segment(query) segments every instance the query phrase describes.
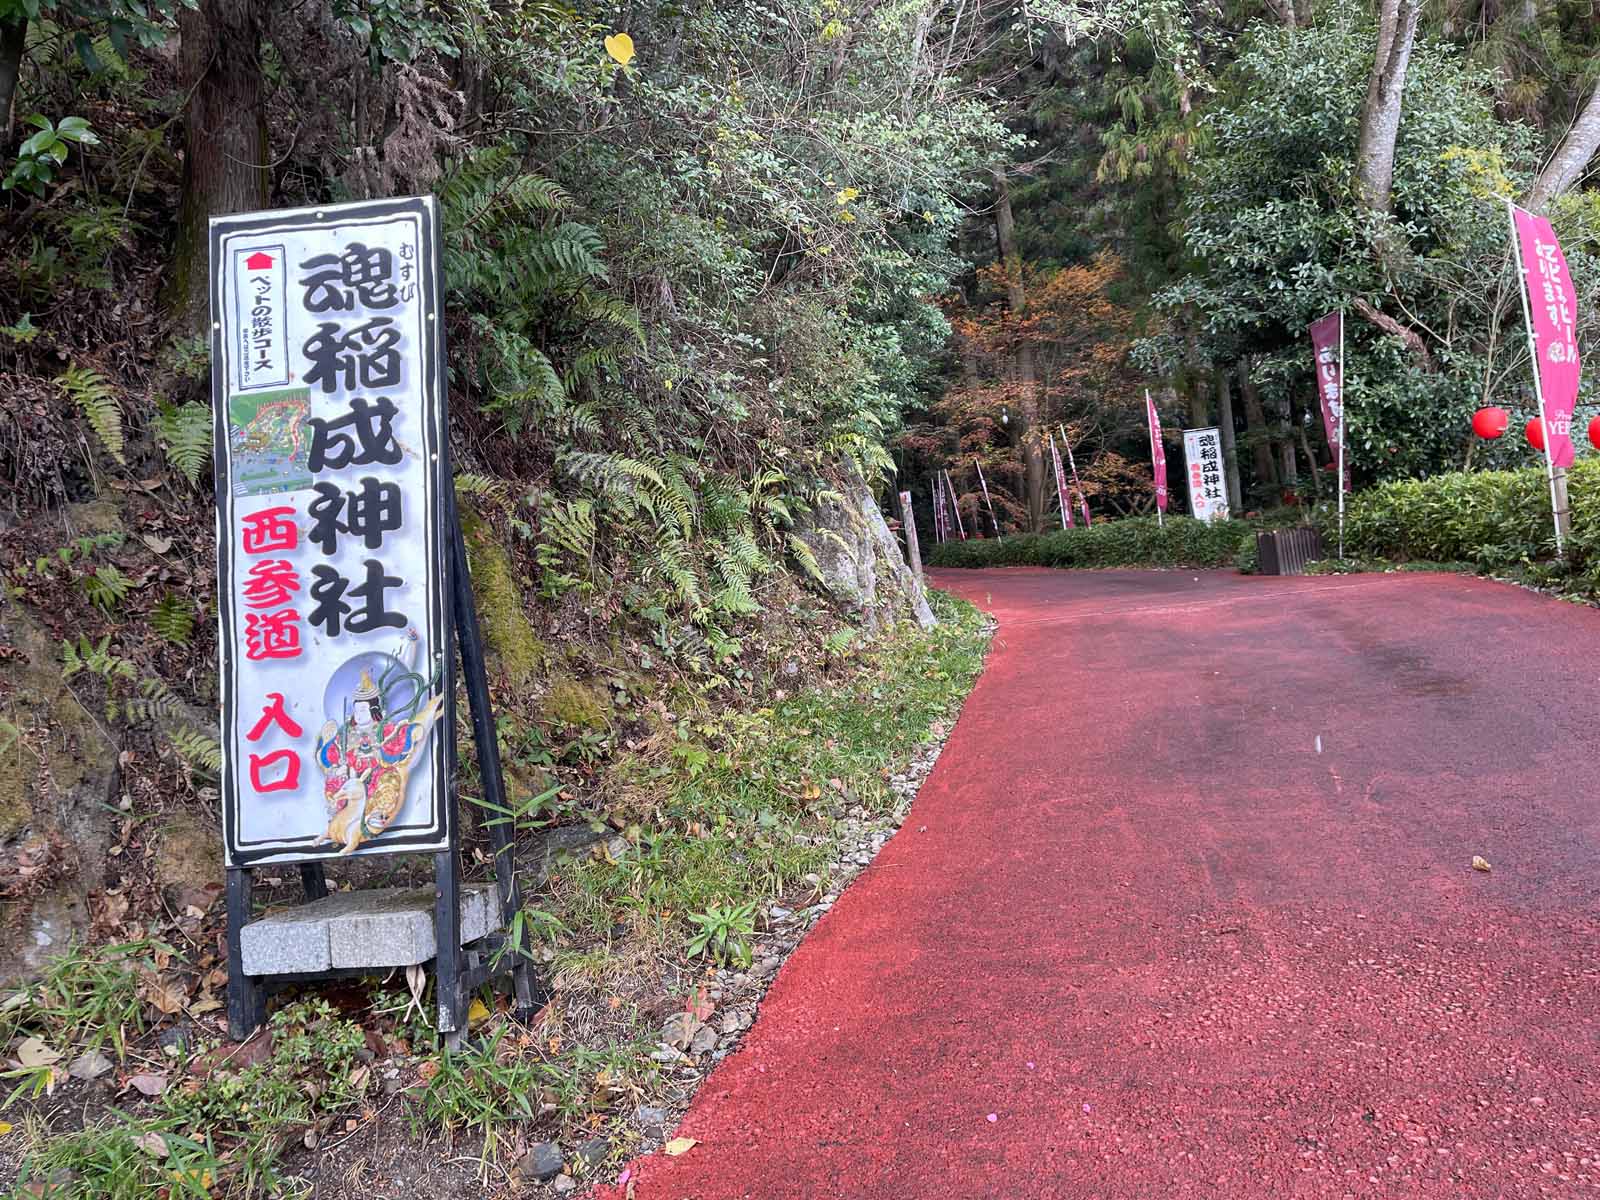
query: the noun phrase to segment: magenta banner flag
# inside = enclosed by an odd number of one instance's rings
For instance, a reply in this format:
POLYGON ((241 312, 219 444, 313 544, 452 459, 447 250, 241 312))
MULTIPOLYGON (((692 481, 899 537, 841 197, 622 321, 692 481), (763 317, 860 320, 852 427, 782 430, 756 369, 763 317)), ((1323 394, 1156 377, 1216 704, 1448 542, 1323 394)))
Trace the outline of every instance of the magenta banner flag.
POLYGON ((1547 448, 1554 467, 1568 467, 1575 461, 1570 427, 1580 380, 1580 360, 1575 336, 1576 292, 1563 252, 1548 220, 1513 205, 1512 222, 1526 290, 1530 343, 1535 362, 1536 376, 1547 432, 1547 448))
POLYGON ((1344 492, 1352 491, 1345 453, 1345 411, 1343 387, 1344 351, 1343 345, 1344 333, 1343 313, 1339 310, 1312 323, 1309 328, 1314 349, 1316 381, 1327 441, 1335 462, 1342 471, 1344 492))
POLYGON ((1072 528, 1074 521, 1061 458, 1052 435, 1049 440, 1062 520, 1063 529, 1072 528))
POLYGON ((1168 510, 1168 495, 1166 461, 1157 411, 1147 389, 1146 394, 1147 408, 1156 499, 1158 509, 1162 514, 1168 510))

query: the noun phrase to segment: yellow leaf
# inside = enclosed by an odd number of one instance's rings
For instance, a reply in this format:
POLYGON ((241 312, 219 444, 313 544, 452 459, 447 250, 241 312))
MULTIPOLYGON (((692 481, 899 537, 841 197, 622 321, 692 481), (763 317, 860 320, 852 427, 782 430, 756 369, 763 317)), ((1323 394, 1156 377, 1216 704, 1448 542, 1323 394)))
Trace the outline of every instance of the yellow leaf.
POLYGON ((10 1123, 4 1122, 0 1122, 0 1136, 4 1136, 12 1131, 13 1127, 10 1123))
POLYGON ((469 1026, 475 1026, 480 1024, 490 1016, 490 1011, 480 999, 474 998, 469 1007, 467 1018, 469 1026))
POLYGON ((1489 872, 1491 869, 1491 864, 1486 860, 1480 856, 1474 856, 1471 863, 1472 869, 1482 872, 1489 872))
POLYGON ((697 1139, 685 1137, 677 1137, 667 1142, 663 1148, 666 1155, 672 1157, 680 1156, 688 1151, 698 1144, 697 1139))
POLYGON ((635 55, 634 43, 630 36, 624 32, 608 36, 604 40, 604 46, 609 56, 619 64, 625 66, 629 64, 635 55))

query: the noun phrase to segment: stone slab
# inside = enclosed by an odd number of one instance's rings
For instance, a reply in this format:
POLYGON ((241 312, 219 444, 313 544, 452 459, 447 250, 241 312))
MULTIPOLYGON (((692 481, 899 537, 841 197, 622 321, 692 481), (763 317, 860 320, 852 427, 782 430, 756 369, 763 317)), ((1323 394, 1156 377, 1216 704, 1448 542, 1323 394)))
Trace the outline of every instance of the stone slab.
MULTIPOLYGON (((427 887, 374 889, 334 893, 323 899, 271 913, 248 924, 239 932, 243 970, 250 975, 296 974, 341 969, 385 968, 415 965, 434 958, 437 946, 433 916, 433 890, 427 887)), ((463 945, 488 935, 500 926, 498 893, 493 883, 463 885, 461 892, 461 938, 463 945)))

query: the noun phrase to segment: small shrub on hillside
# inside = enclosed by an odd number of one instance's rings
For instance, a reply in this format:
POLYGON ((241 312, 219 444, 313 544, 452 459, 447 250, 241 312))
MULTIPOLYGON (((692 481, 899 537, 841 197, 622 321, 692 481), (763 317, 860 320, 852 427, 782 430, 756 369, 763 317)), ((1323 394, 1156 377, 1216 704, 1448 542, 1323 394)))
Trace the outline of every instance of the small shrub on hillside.
POLYGON ((1075 568, 1118 567, 1217 567, 1234 563, 1246 523, 1237 521, 1207 523, 1177 515, 1160 524, 1152 516, 1100 522, 1089 528, 1008 536, 1003 541, 983 540, 948 542, 935 547, 929 557, 930 566, 975 568, 1022 565, 1075 568))
MULTIPOLYGON (((1548 484, 1542 468, 1532 467, 1514 471, 1460 472, 1384 484, 1353 495, 1347 500, 1345 544, 1347 557, 1471 563, 1484 570, 1504 570, 1553 556, 1554 546, 1548 484)), ((1600 459, 1584 459, 1568 471, 1568 488, 1572 519, 1570 550, 1574 566, 1580 568, 1600 558, 1600 459)), ((1337 515, 1330 505, 1316 514, 1325 539, 1336 537, 1337 515)))

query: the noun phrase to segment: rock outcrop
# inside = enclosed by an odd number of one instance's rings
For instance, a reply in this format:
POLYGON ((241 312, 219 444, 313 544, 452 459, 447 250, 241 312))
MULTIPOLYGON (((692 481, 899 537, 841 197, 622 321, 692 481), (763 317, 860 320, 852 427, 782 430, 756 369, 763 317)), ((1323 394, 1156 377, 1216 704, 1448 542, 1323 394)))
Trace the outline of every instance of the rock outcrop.
POLYGON ((905 563, 899 544, 887 525, 872 492, 853 467, 849 467, 838 499, 826 500, 815 509, 808 524, 797 532, 816 558, 826 589, 855 615, 870 632, 877 632, 903 615, 909 615, 925 630, 937 623, 919 581, 905 563))

